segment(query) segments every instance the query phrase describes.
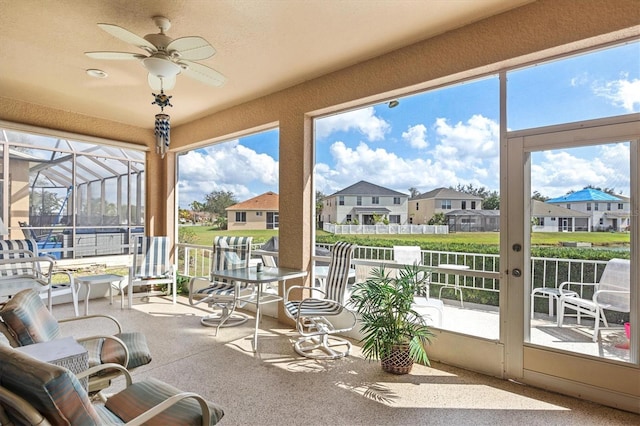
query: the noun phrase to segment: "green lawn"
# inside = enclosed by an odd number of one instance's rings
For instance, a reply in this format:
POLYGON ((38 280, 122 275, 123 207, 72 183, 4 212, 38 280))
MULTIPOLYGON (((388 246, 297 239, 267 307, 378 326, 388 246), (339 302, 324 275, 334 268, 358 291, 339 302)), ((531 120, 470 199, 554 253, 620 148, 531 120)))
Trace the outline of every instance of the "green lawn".
MULTIPOLYGON (((532 243, 536 246, 560 246, 562 242, 587 242, 599 247, 628 246, 630 242, 630 233, 588 232, 565 233, 555 232, 546 232, 544 233, 532 233, 532 243)), ((499 232, 471 232, 465 233, 414 235, 391 235, 387 234, 369 235, 357 235, 360 240, 369 238, 377 240, 383 240, 387 239, 396 241, 401 240, 419 241, 448 244, 464 244, 499 245, 499 232)), ((263 243, 273 236, 278 236, 278 230, 231 231, 221 230, 208 226, 181 226, 181 234, 187 233, 191 235, 188 239, 189 243, 201 245, 211 245, 214 237, 218 235, 239 236, 252 235, 255 243, 263 243)), ((323 231, 317 231, 317 236, 327 236, 332 235, 323 231)), ((181 238, 181 242, 187 242, 185 238, 181 238)), ((349 236, 344 235, 344 239, 348 240, 349 236)))

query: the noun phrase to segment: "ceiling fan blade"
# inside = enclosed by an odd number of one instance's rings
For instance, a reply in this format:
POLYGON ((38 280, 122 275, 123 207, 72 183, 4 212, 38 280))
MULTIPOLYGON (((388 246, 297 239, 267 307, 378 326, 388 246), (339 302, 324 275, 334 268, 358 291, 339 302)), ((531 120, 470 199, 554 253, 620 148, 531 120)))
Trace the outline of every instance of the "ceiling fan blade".
POLYGON ((111 24, 99 23, 98 26, 105 31, 115 37, 130 44, 132 44, 142 49, 151 53, 157 51, 157 49, 153 44, 141 37, 121 27, 111 24))
POLYGON ((177 63, 183 67, 182 73, 189 77, 209 85, 216 87, 222 86, 227 80, 222 74, 208 67, 198 63, 189 61, 180 61, 177 63))
POLYGON ((140 54, 125 52, 116 52, 100 51, 95 52, 84 52, 88 57, 96 59, 119 60, 125 60, 142 59, 146 57, 146 56, 140 54))
POLYGON ((156 90, 172 90, 175 86, 176 80, 175 76, 167 78, 160 78, 156 76, 149 73, 148 76, 148 82, 151 89, 156 90))
POLYGON ((166 48, 166 51, 171 55, 180 59, 191 60, 204 60, 214 55, 217 51, 204 39, 197 36, 191 36, 189 37, 184 37, 173 40, 166 48))

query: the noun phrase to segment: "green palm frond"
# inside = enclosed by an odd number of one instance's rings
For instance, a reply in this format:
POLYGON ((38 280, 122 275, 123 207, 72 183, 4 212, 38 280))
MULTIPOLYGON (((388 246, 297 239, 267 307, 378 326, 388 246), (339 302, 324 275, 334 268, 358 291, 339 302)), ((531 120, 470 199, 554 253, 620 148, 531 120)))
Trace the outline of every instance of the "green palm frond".
POLYGON ((399 344, 409 344, 410 356, 416 362, 429 365, 429 361, 426 348, 434 335, 426 324, 423 317, 412 309, 413 297, 423 291, 427 275, 423 269, 413 266, 407 266, 394 277, 382 267, 372 269, 370 276, 364 282, 355 284, 350 301, 360 315, 363 354, 368 359, 380 359, 390 352, 393 346, 399 344))

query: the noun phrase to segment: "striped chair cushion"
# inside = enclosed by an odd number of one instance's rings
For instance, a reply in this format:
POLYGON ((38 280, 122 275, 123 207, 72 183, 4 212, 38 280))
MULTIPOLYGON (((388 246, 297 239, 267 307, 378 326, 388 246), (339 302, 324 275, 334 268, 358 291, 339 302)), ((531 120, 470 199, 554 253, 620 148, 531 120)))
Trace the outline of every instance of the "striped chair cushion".
POLYGON ((103 424, 98 416, 82 386, 73 373, 62 367, 39 361, 14 349, 0 346, 0 385, 25 399, 46 418, 53 425, 98 425, 103 424))
MULTIPOLYGON (((132 369, 142 365, 145 365, 151 362, 151 354, 144 334, 138 332, 118 333, 115 336, 124 342, 129 352, 129 360, 127 368, 132 369)), ((124 354, 121 347, 114 341, 110 339, 105 339, 102 349, 101 354, 102 363, 116 362, 121 364, 124 360, 124 354)))
MULTIPOLYGON (((124 366, 125 357, 125 353, 119 343, 112 339, 104 338, 100 338, 81 341, 80 344, 88 351, 89 363, 89 367, 97 365, 109 363, 116 363, 124 366)), ((129 361, 126 367, 132 369, 150 363, 152 359, 144 334, 136 332, 130 332, 113 335, 124 343, 129 352, 129 361)), ((100 374, 108 374, 112 370, 103 370, 100 374)))
MULTIPOLYGON (((13 259, 38 257, 38 249, 36 241, 31 239, 25 239, 21 240, 17 239, 15 240, 0 240, 0 259, 13 259)), ((37 262, 26 262, 22 263, 18 262, 7 264, 0 264, 0 276, 8 277, 9 276, 21 276, 34 277, 38 275, 37 269, 39 266, 37 262)))
POLYGON ((38 293, 33 290, 23 290, 15 295, 0 311, 0 316, 6 325, 10 332, 22 346, 41 342, 49 341, 56 338, 60 335, 60 331, 58 323, 42 301, 38 293))
POLYGON ((170 243, 168 237, 149 237, 139 236, 136 242, 133 270, 134 269, 134 278, 146 279, 162 277, 166 277, 171 272, 170 251, 169 253, 170 243))
MULTIPOLYGON (((197 294, 201 294, 223 296, 231 296, 235 295, 235 287, 234 283, 218 282, 214 282, 210 286, 196 291, 197 294)), ((254 290, 245 283, 240 283, 239 286, 240 291, 240 295, 250 294, 254 290)))
MULTIPOLYGON (((105 407, 126 422, 132 419, 171 396, 181 393, 181 391, 157 379, 150 378, 133 384, 107 400, 105 407)), ((155 417, 146 424, 163 425, 202 425, 202 418, 200 405, 193 399, 184 399, 155 417)), ((214 403, 207 402, 211 413, 211 425, 217 424, 224 414, 222 408, 214 403)))
MULTIPOLYGON (((299 316, 306 317, 329 315, 339 315, 344 308, 340 303, 326 299, 315 299, 309 298, 304 300, 299 316)), ((292 317, 297 317, 300 309, 301 301, 287 301, 285 304, 285 308, 292 317)))

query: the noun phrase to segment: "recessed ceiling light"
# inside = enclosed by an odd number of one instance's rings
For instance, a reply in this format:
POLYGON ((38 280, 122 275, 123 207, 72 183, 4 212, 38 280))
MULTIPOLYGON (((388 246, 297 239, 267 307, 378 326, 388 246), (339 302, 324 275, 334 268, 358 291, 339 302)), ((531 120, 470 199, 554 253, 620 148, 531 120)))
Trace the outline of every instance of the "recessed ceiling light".
POLYGON ((99 69, 87 69, 86 72, 89 76, 96 78, 105 78, 109 75, 104 71, 99 69))

